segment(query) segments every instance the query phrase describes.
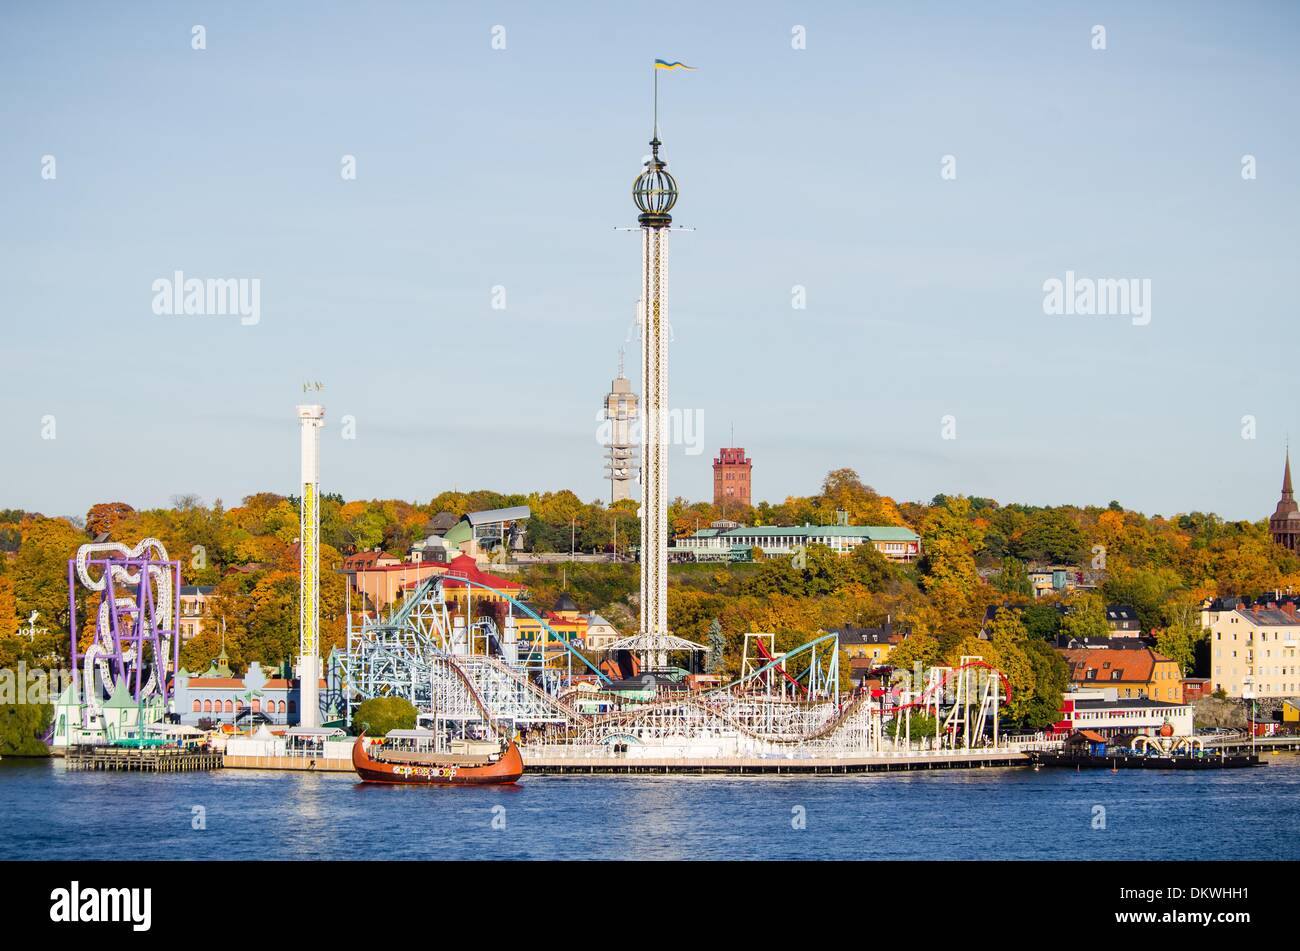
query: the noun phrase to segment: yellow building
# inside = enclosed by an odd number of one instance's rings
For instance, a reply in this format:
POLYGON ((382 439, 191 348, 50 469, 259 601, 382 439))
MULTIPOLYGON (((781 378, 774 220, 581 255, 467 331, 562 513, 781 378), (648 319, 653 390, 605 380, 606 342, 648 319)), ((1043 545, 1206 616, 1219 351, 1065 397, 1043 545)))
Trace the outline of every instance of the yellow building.
POLYGON ((1098 648, 1067 648, 1060 651, 1070 671, 1070 679, 1075 688, 1090 689, 1114 688, 1118 699, 1144 698, 1160 702, 1183 703, 1182 673, 1178 663, 1146 647, 1135 648, 1114 646, 1098 648))
POLYGON ((1210 677, 1213 690, 1222 690, 1230 697, 1239 698, 1249 691, 1255 698, 1300 696, 1300 619, 1292 602, 1276 606, 1259 603, 1246 607, 1240 601, 1209 607, 1202 617, 1210 629, 1211 663, 1210 677))
POLYGON ((839 635, 841 650, 852 660, 862 661, 872 666, 878 666, 885 663, 894 646, 904 639, 904 632, 895 628, 889 623, 879 627, 863 628, 848 624, 832 630, 839 635))

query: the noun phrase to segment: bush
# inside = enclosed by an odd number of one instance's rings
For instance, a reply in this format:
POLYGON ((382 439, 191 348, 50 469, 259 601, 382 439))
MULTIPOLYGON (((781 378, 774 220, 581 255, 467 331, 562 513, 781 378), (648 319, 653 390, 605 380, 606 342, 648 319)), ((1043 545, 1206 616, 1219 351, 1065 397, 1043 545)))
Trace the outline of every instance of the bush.
POLYGON ((382 737, 392 730, 413 728, 416 723, 418 712, 414 705, 404 698, 396 697, 381 697, 364 701, 354 710, 352 726, 354 733, 364 732, 371 736, 382 737))
POLYGON ((0 704, 0 756, 37 757, 50 756, 50 751, 43 741, 43 737, 50 725, 54 708, 48 704, 0 704))

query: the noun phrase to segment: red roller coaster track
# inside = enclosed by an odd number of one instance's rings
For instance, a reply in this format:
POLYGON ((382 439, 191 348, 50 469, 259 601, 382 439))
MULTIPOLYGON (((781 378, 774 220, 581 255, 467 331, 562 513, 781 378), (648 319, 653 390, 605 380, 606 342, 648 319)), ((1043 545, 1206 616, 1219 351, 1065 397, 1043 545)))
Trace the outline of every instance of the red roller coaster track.
MULTIPOLYGON (((778 669, 787 681, 799 688, 805 696, 808 694, 808 688, 795 678, 790 675, 783 665, 778 665, 778 669)), ((776 663, 776 660, 763 644, 762 640, 755 638, 755 642, 758 651, 763 659, 770 663, 776 663)))

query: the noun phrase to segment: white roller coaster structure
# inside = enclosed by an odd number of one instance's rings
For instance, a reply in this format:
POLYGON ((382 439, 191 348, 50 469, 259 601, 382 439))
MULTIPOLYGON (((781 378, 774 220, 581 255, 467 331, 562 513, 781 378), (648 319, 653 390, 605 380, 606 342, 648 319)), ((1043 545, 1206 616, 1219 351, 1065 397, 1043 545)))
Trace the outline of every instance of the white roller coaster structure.
POLYGON ((826 633, 788 653, 775 654, 772 635, 748 635, 757 650, 736 682, 705 692, 663 688, 648 677, 644 691, 611 690, 608 678, 530 609, 501 592, 488 588, 509 604, 503 631, 491 616, 461 619, 453 616, 443 592, 444 579, 487 588, 453 573, 426 578, 384 619, 350 632, 341 672, 349 716, 356 702, 378 696, 404 696, 429 718, 453 729, 481 719, 479 700, 497 723, 508 723, 529 743, 587 746, 630 744, 711 746, 725 753, 801 755, 803 751, 871 752, 882 749, 881 723, 888 718, 909 717, 912 709, 932 710, 943 723, 934 744, 970 748, 996 742, 996 726, 1005 680, 978 657, 963 657, 960 667, 931 670, 925 688, 909 695, 896 691, 839 693, 839 635, 826 633), (541 640, 523 643, 516 636, 514 619, 518 610, 542 623, 541 640), (585 667, 587 676, 573 679, 585 667))

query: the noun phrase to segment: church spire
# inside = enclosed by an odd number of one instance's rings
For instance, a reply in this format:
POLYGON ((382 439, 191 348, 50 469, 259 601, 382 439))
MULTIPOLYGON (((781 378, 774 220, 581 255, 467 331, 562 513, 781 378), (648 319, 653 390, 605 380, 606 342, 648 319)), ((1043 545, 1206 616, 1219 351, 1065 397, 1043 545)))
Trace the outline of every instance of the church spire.
POLYGON ((1289 447, 1286 453, 1286 459, 1284 471, 1284 477, 1282 489, 1282 495, 1284 500, 1289 500, 1293 498, 1293 493, 1291 473, 1289 459, 1289 447))

